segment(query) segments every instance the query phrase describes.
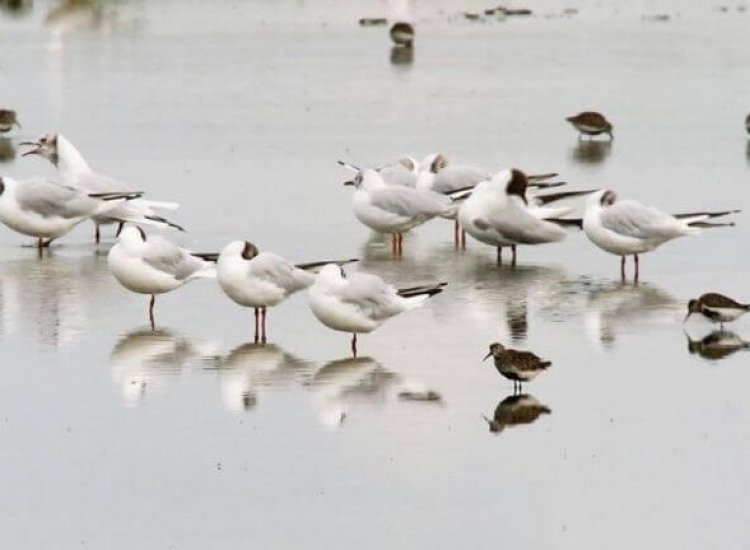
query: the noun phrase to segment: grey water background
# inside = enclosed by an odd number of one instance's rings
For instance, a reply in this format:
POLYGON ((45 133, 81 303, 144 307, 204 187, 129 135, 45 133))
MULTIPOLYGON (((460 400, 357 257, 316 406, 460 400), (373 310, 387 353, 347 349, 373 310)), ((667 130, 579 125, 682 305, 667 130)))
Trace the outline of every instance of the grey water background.
MULTIPOLYGON (((750 300, 747 213, 737 216, 738 226, 676 241, 641 259, 641 285, 620 284, 618 261, 575 234, 561 244, 520 248, 518 269, 496 266, 494 251, 470 240, 465 253, 453 250, 451 225, 437 220, 406 235, 403 259, 390 259, 388 240, 372 235, 354 219, 338 158, 366 165, 443 150, 453 162, 558 172, 577 188, 606 187, 670 211, 747 207, 750 202, 748 141, 743 126, 750 88, 746 4, 699 2, 529 2, 535 17, 468 22, 460 12, 490 7, 478 1, 419 2, 412 6, 418 36, 411 63, 393 64, 386 28, 359 28, 358 17, 387 15, 392 6, 378 2, 123 1, 100 3, 35 2, 27 12, 0 11, 0 102, 18 110, 23 129, 2 143, 5 149, 45 131, 62 131, 96 169, 183 207, 173 217, 190 230, 173 238, 195 249, 212 250, 241 237, 295 261, 359 255, 362 268, 400 284, 446 279, 447 291, 360 340, 360 360, 348 359, 348 337, 318 325, 300 294, 269 313, 270 346, 252 346, 252 312, 233 305, 211 281, 198 281, 156 300, 157 333, 147 331, 146 299, 121 289, 105 269, 109 241, 94 247, 92 225, 83 223, 40 261, 25 237, 0 229, 0 545, 9 548, 378 548, 451 547, 586 548, 746 548, 750 540, 750 416, 748 356, 743 349, 716 360, 688 352, 688 336, 697 342, 715 328, 698 318, 682 324, 687 299, 711 289, 750 300), (480 359, 495 339, 540 354, 555 364, 523 389, 552 411, 532 423, 490 433, 485 419, 511 392, 511 385, 480 359), (601 110, 614 122, 616 139, 611 145, 580 142, 563 117, 585 109, 601 110), (399 399, 404 387, 425 387, 441 393, 441 403, 399 399)), ((40 158, 5 157, 0 174, 18 177, 54 173, 40 158)), ((750 339, 748 319, 727 328, 750 339)))

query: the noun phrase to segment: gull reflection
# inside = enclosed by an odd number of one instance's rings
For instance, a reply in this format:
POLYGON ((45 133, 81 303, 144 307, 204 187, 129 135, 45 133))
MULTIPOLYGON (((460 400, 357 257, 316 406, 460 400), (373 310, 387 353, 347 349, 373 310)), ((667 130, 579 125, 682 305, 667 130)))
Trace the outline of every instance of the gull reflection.
POLYGON ((571 151, 571 156, 574 161, 585 164, 595 164, 604 161, 610 153, 612 145, 612 141, 586 140, 579 140, 575 146, 571 151))
POLYGON ((114 381, 120 385, 123 399, 128 406, 138 404, 145 396, 147 390, 161 387, 181 374, 184 369, 193 362, 206 362, 215 357, 216 344, 191 339, 166 330, 153 331, 148 328, 139 328, 121 337, 112 350, 109 362, 114 381))
POLYGON ((9 162, 15 159, 16 154, 16 150, 12 141, 10 138, 0 138, 0 162, 9 162))
POLYGON ((520 425, 532 424, 542 415, 547 414, 551 414, 551 409, 541 403, 533 396, 529 394, 515 394, 502 399, 496 406, 492 419, 483 416, 489 427, 489 431, 493 433, 499 433, 508 427, 520 425))
POLYGON ((89 256, 76 258, 62 257, 51 254, 40 258, 28 258, 5 262, 0 265, 0 334, 6 337, 29 331, 43 343, 55 346, 69 345, 79 340, 84 332, 87 318, 97 299, 97 290, 106 286, 102 282, 109 277, 105 260, 96 256, 89 256))
POLYGON ((322 424, 329 428, 337 428, 343 423, 352 408, 367 405, 381 408, 393 400, 441 403, 443 397, 420 382, 405 380, 399 375, 387 370, 371 357, 361 357, 336 360, 327 363, 316 372, 309 385, 311 402, 322 424))
POLYGON ((257 404, 257 391, 262 388, 275 388, 286 387, 310 373, 313 367, 312 363, 300 359, 274 344, 245 343, 237 347, 218 362, 218 374, 222 399, 226 407, 232 411, 249 410, 257 404))
POLYGON ((100 30, 104 31, 129 30, 136 27, 138 21, 134 18, 124 17, 120 13, 123 2, 106 2, 102 0, 61 0, 50 7, 45 20, 45 25, 54 35, 61 36, 84 30, 100 30))
POLYGON ((682 304, 666 292, 650 284, 630 285, 612 282, 605 285, 592 285, 588 293, 585 316, 585 327, 590 338, 606 347, 614 346, 618 331, 632 330, 632 327, 645 324, 669 324, 674 322, 676 313, 682 304))
POLYGON ((696 353, 705 359, 715 361, 723 359, 733 354, 738 351, 750 349, 750 344, 734 333, 729 331, 716 330, 699 340, 693 340, 686 334, 688 342, 688 350, 691 355, 696 353))
POLYGON ((29 13, 33 5, 33 0, 0 0, 0 9, 4 13, 14 16, 20 16, 29 13))

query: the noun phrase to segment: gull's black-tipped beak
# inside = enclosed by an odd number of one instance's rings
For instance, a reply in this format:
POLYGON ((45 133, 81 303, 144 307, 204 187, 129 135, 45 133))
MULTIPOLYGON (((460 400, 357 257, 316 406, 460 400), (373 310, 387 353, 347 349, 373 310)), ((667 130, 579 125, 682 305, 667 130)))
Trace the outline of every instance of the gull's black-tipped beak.
POLYGON ((490 352, 481 360, 484 361, 491 356, 492 356, 492 352, 490 352))
POLYGON ((22 126, 18 120, 14 120, 16 121, 14 122, 16 126, 20 129, 22 129, 22 126))
POLYGON ((22 146, 29 146, 35 148, 25 152, 21 156, 23 157, 34 154, 38 154, 41 150, 41 145, 37 142, 21 142, 17 145, 22 146))

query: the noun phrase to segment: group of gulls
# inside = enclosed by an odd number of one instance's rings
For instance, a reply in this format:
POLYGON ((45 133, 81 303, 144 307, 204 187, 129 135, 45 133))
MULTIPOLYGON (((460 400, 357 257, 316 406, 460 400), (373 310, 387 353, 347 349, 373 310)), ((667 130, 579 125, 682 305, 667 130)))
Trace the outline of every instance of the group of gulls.
MULTIPOLYGON (((395 315, 414 308, 443 290, 445 282, 398 289, 375 275, 343 269, 352 259, 294 264, 245 240, 232 241, 218 253, 198 253, 179 247, 163 237, 145 233, 143 226, 184 230, 163 215, 179 206, 175 202, 150 200, 120 181, 95 171, 70 141, 60 134, 47 134, 20 144, 29 148, 22 156, 37 155, 49 160, 57 169, 57 181, 38 177, 22 181, 0 177, 0 221, 11 229, 36 238, 39 252, 86 219, 95 222, 95 241, 101 240, 100 225, 117 224, 117 242, 108 253, 108 266, 118 282, 131 291, 150 296, 148 310, 151 329, 155 329, 154 310, 155 297, 199 278, 216 278, 223 292, 235 303, 255 310, 255 342, 266 343, 266 309, 277 305, 296 292, 307 288, 311 312, 320 322, 331 329, 351 334, 351 352, 357 355, 357 335, 370 332, 395 315)), ((677 237, 695 234, 704 229, 734 225, 712 220, 738 212, 734 210, 692 212, 672 215, 633 200, 621 199, 612 189, 545 191, 566 184, 555 180, 557 173, 529 174, 514 168, 494 172, 472 166, 451 164, 444 154, 434 153, 419 161, 409 156, 376 168, 361 168, 339 161, 354 176, 343 183, 353 186, 352 206, 356 219, 377 232, 390 234, 393 256, 403 254, 402 234, 436 217, 454 220, 455 246, 465 247, 467 233, 476 240, 497 249, 497 261, 502 263, 502 248, 511 248, 513 266, 517 261, 517 246, 550 243, 563 240, 571 230, 580 229, 598 248, 621 257, 621 278, 625 280, 625 258, 632 254, 635 263, 634 282, 639 280, 639 256, 677 237), (571 217, 572 208, 559 202, 589 195, 583 218, 571 217)), ((499 373, 514 382, 514 392, 552 364, 532 353, 510 349, 493 342, 485 359, 492 356, 499 373)), ((722 324, 748 311, 750 307, 713 292, 689 302, 688 317, 695 312, 722 324)), ((612 140, 614 127, 600 113, 584 112, 566 119, 583 135, 591 137, 606 133, 612 140)), ((0 111, 0 132, 19 124, 13 111, 0 111)))

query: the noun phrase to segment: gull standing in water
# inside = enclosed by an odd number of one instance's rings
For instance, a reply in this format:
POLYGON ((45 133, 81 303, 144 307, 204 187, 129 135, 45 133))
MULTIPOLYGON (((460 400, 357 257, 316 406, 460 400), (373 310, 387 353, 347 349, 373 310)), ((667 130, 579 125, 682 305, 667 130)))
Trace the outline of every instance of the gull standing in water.
POLYGON ((328 264, 322 268, 308 292, 310 308, 317 319, 331 329, 352 334, 351 349, 355 358, 357 353, 357 334, 370 333, 388 319, 405 311, 418 307, 428 298, 441 292, 447 283, 443 283, 400 289, 386 283, 379 276, 363 273, 355 273, 347 274, 341 266, 334 264, 328 264))
POLYGON ((438 216, 449 218, 454 217, 457 207, 457 202, 467 191, 460 191, 450 196, 443 195, 427 189, 412 188, 396 185, 387 185, 378 172, 372 169, 365 169, 358 173, 354 181, 345 183, 356 187, 352 202, 355 215, 359 221, 376 231, 392 234, 392 251, 394 255, 400 256, 402 252, 402 233, 422 224, 431 219, 438 216))
POLYGON ((315 282, 315 276, 312 271, 330 263, 342 265, 356 260, 314 262, 294 265, 278 255, 267 252, 262 252, 251 242, 238 240, 227 245, 218 256, 217 269, 218 282, 226 295, 237 304, 246 307, 253 307, 255 315, 255 343, 266 343, 266 308, 277 305, 296 292, 309 287, 315 282))
POLYGON ((110 270, 121 285, 133 292, 150 295, 149 310, 149 318, 152 330, 155 330, 154 312, 155 296, 176 289, 197 278, 212 278, 216 276, 215 266, 208 260, 216 258, 217 254, 200 254, 191 252, 175 245, 162 237, 153 235, 148 237, 142 229, 136 226, 127 226, 122 231, 117 242, 111 249, 108 255, 108 265, 110 270))
POLYGON ((570 211, 569 207, 551 207, 546 204, 559 200, 591 193, 592 191, 572 191, 527 197, 528 179, 524 173, 516 169, 501 171, 491 179, 476 186, 470 197, 459 207, 458 220, 462 227, 473 237, 481 242, 498 248, 498 261, 502 260, 502 248, 508 246, 512 248, 512 265, 516 265, 516 244, 539 244, 560 241, 568 235, 564 227, 570 226, 581 227, 581 220, 560 218, 570 211))
MULTIPOLYGON (((111 177, 97 173, 92 169, 77 149, 62 134, 46 134, 33 141, 19 144, 35 147, 22 155, 38 155, 48 160, 56 166, 63 183, 90 193, 99 193, 129 190, 129 186, 111 177)), ((100 242, 100 225, 119 222, 117 236, 122 229, 122 225, 126 222, 163 228, 171 227, 183 231, 182 227, 169 221, 158 214, 155 209, 173 210, 179 207, 178 203, 140 199, 126 204, 104 216, 98 216, 93 220, 96 225, 95 234, 95 242, 100 242)))
POLYGON ((85 193, 74 188, 57 184, 43 178, 37 178, 19 181, 4 176, 0 180, 0 221, 10 228, 25 235, 37 237, 37 248, 47 247, 53 240, 66 234, 83 220, 121 208, 122 203, 140 197, 142 193, 134 192, 85 193))
POLYGON ((613 190, 600 190, 591 197, 584 216, 583 225, 584 232, 592 243, 609 253, 621 256, 621 278, 625 280, 625 260, 627 255, 633 255, 635 264, 634 282, 638 282, 639 272, 639 254, 651 251, 668 241, 678 237, 699 233, 704 228, 733 226, 735 223, 712 223, 706 220, 739 212, 735 210, 708 212, 699 212, 671 215, 654 208, 632 200, 620 200, 613 190))

